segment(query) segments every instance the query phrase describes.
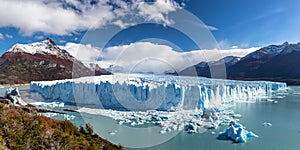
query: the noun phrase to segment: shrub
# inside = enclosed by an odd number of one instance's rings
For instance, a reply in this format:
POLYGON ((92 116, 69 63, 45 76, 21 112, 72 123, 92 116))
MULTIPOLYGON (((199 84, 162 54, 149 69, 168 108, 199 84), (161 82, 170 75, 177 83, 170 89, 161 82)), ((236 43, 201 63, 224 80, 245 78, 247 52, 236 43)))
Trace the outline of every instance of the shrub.
POLYGON ((115 145, 93 133, 93 127, 88 123, 85 130, 81 125, 79 130, 77 127, 68 120, 55 120, 47 117, 34 114, 30 114, 17 107, 9 107, 6 105, 0 103, 0 127, 1 125, 0 134, 0 149, 42 149, 113 149, 124 149, 120 146, 115 145))

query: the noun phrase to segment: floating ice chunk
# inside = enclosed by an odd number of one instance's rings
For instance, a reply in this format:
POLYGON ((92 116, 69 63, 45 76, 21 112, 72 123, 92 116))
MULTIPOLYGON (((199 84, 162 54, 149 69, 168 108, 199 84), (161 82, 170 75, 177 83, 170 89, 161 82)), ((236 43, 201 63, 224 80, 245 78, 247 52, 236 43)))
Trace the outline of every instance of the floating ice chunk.
POLYGON ((49 113, 42 113, 39 115, 43 115, 50 118, 51 117, 57 116, 59 114, 57 113, 53 113, 47 112, 49 113))
POLYGON ((117 132, 117 130, 115 130, 108 133, 111 135, 115 135, 117 132))
POLYGON ((68 120, 72 120, 76 117, 73 115, 63 114, 64 118, 64 119, 68 120))
POLYGON ((121 126, 124 122, 125 121, 119 121, 119 123, 121 126))
POLYGON ((235 114, 233 111, 226 110, 226 111, 222 110, 216 111, 213 113, 207 113, 205 114, 215 115, 219 117, 207 116, 208 120, 204 117, 202 118, 203 111, 201 110, 198 111, 184 110, 174 112, 158 111, 153 110, 149 111, 121 111, 102 109, 93 109, 84 107, 77 110, 77 112, 83 113, 96 114, 113 118, 115 120, 121 125, 127 125, 138 128, 140 125, 145 124, 152 126, 153 125, 161 127, 161 134, 173 131, 180 131, 185 130, 191 133, 203 133, 209 129, 216 128, 222 124, 228 125, 230 121, 234 120, 231 115, 228 115, 228 112, 235 114), (213 118, 218 118, 218 120, 214 120, 213 118), (193 127, 188 127, 191 126, 193 127))
POLYGON ((161 134, 165 134, 166 132, 166 130, 161 130, 160 132, 161 134))
POLYGON ((250 130, 247 134, 247 137, 259 137, 251 131, 250 130))
POLYGON ((134 126, 136 125, 136 122, 130 122, 132 123, 129 125, 134 126))
POLYGON ((225 139, 223 140, 227 139, 225 138, 233 140, 235 142, 239 143, 243 143, 247 142, 247 138, 254 137, 258 137, 257 135, 250 131, 247 131, 241 124, 237 123, 233 124, 231 124, 224 132, 219 135, 218 139, 225 139))
POLYGON ((44 107, 53 108, 63 108, 64 106, 64 102, 55 101, 53 102, 37 102, 29 103, 36 106, 44 107))
POLYGON ((232 117, 235 118, 241 118, 243 116, 240 114, 233 114, 232 117))
POLYGON ((197 131, 198 126, 194 123, 192 122, 188 123, 185 127, 185 130, 189 133, 196 133, 197 131))
POLYGON ((269 122, 265 122, 264 121, 263 126, 267 127, 271 127, 273 125, 269 122))
POLYGON ((41 113, 39 114, 50 118, 56 117, 62 120, 71 120, 75 119, 76 116, 67 114, 62 114, 56 113, 49 112, 45 113, 41 113))
MULTIPOLYGON (((272 103, 277 104, 278 102, 278 101, 271 99, 267 99, 266 101, 270 103, 272 103)), ((275 97, 278 98, 278 97, 279 96, 275 97)))

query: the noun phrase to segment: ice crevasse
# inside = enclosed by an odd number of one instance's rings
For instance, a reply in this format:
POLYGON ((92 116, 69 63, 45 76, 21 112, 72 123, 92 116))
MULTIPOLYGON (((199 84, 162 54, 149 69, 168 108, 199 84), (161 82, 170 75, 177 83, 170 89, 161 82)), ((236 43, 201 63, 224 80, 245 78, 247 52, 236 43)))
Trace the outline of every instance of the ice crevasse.
POLYGON ((184 77, 165 75, 124 74, 115 74, 113 75, 98 76, 52 81, 35 81, 30 83, 30 91, 40 93, 45 99, 56 100, 61 100, 67 103, 74 103, 78 104, 100 106, 105 109, 124 110, 158 110, 167 111, 179 109, 189 110, 216 107, 219 105, 236 101, 244 101, 271 96, 273 92, 287 87, 285 83, 261 81, 242 81, 215 79, 211 79, 199 77, 184 77))

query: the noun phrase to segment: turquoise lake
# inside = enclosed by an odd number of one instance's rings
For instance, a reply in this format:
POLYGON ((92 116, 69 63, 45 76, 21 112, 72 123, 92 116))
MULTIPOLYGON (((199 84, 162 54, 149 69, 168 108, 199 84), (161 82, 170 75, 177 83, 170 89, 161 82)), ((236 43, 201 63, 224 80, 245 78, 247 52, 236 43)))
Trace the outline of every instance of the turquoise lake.
MULTIPOLYGON (((208 130, 203 133, 189 134, 186 132, 159 134, 159 127, 141 127, 141 130, 128 130, 130 127, 123 125, 119 125, 118 122, 110 118, 98 115, 93 115, 85 113, 70 112, 64 111, 70 115, 76 116, 71 121, 77 125, 83 125, 86 123, 90 123, 94 126, 94 130, 102 137, 111 141, 116 144, 127 145, 133 145, 132 147, 128 146, 129 149, 166 150, 166 149, 179 150, 185 149, 192 150, 254 150, 296 150, 300 149, 300 87, 296 86, 290 86, 286 93, 277 93, 277 97, 271 99, 279 102, 277 103, 266 101, 259 101, 251 103, 233 103, 232 108, 234 112, 242 115, 239 122, 244 125, 247 129, 255 133, 260 137, 250 139, 245 143, 234 143, 230 141, 217 140, 218 134, 224 130, 227 126, 222 126, 217 129, 212 130, 208 130), (268 122, 273 125, 268 127, 262 125, 264 122, 268 122), (141 147, 139 148, 132 148, 134 147, 141 147)), ((27 102, 33 102, 40 100, 30 94, 28 85, 24 87, 19 87, 22 98, 27 102)), ((65 108, 53 108, 54 110, 65 111, 62 109, 77 109, 77 107, 65 105, 65 108)), ((3 96, 6 87, 2 87, 0 91, 3 96)), ((63 119, 62 116, 57 115, 52 118, 63 119)))

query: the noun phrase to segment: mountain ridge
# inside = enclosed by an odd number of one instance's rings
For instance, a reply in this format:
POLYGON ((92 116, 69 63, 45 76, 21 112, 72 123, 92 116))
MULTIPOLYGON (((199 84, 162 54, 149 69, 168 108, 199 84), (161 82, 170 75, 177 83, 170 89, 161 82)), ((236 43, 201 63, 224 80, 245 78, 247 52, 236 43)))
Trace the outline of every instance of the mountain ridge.
POLYGON ((37 42, 29 44, 16 44, 10 49, 6 52, 0 57, 0 84, 21 84, 28 83, 32 81, 51 80, 55 80, 71 78, 75 78, 84 76, 101 75, 111 74, 111 73, 99 67, 95 68, 97 71, 87 67, 81 62, 71 55, 65 50, 60 48, 55 44, 53 40, 48 38, 41 42, 37 42))
MULTIPOLYGON (((298 64, 300 64, 300 43, 294 44, 290 44, 286 42, 280 45, 272 45, 261 48, 258 50, 250 53, 234 63, 229 64, 222 59, 224 62, 226 69, 227 78, 237 80, 263 80, 274 81, 285 82, 290 85, 300 85, 300 70, 298 64)), ((198 76, 211 77, 210 68, 214 68, 217 66, 212 62, 201 62, 197 64, 189 67, 179 72, 178 75, 189 76, 195 76, 195 74, 198 76), (195 73, 190 73, 193 69, 195 73), (206 63, 208 64, 205 67, 204 65, 202 65, 206 63)))

